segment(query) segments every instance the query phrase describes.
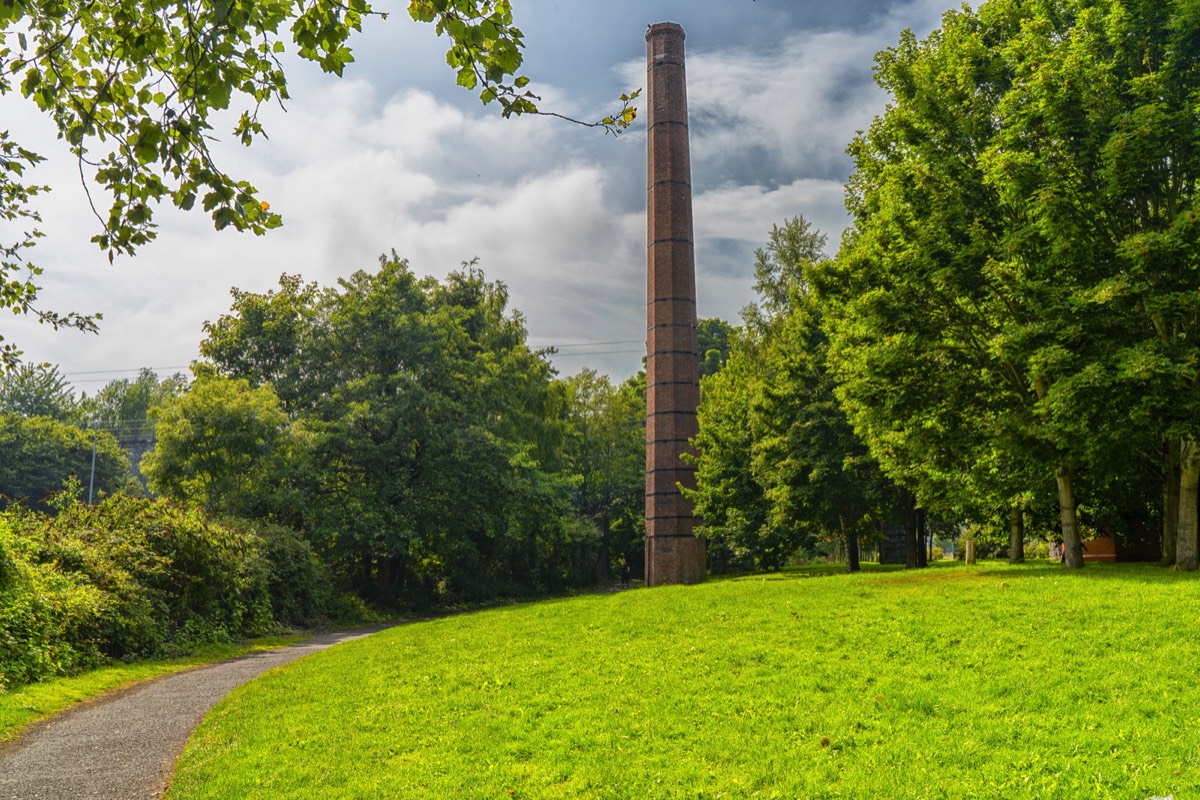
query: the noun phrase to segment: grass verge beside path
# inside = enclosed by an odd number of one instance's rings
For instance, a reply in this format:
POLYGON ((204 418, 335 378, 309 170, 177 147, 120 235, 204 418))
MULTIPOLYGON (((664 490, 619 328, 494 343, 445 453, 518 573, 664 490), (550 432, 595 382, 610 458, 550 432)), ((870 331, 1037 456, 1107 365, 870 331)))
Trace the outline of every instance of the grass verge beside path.
POLYGON ((921 571, 811 577, 805 571, 536 603, 398 627, 284 667, 236 690, 207 717, 184 751, 168 798, 424 798, 553 800, 559 798, 907 798, 911 797, 1102 798, 1200 797, 1200 580, 1147 565, 1092 565, 1077 574, 1043 563, 1026 565, 938 566, 921 571))
POLYGON ((176 659, 144 661, 111 665, 91 670, 76 676, 52 679, 20 687, 10 692, 0 693, 0 743, 12 739, 32 723, 108 691, 122 688, 143 681, 254 652, 284 647, 310 638, 312 634, 260 637, 239 645, 208 645, 197 653, 176 659))

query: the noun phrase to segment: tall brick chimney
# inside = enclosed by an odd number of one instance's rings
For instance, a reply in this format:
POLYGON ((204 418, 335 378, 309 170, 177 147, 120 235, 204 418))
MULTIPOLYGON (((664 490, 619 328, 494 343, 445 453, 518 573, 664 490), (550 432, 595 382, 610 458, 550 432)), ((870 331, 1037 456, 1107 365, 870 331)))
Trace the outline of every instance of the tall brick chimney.
POLYGON ((692 503, 680 493, 678 486, 695 488, 695 468, 679 458, 691 449, 689 441, 698 431, 696 411, 699 400, 699 371, 690 168, 683 29, 675 23, 651 24, 647 32, 648 184, 647 447, 645 577, 647 586, 699 582, 705 578, 705 542, 694 535, 695 521, 692 503))

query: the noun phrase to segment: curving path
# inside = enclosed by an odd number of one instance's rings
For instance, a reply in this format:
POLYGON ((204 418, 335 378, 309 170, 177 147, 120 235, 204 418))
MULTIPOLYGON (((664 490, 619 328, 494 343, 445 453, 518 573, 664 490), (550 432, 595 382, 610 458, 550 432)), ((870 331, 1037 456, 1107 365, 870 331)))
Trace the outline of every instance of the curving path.
POLYGON ((17 739, 0 747, 0 800, 141 800, 160 797, 168 785, 174 763, 191 733, 209 709, 233 689, 268 670, 339 643, 364 637, 390 626, 381 626, 324 634, 285 648, 252 654, 143 683, 81 705, 34 725, 17 739))

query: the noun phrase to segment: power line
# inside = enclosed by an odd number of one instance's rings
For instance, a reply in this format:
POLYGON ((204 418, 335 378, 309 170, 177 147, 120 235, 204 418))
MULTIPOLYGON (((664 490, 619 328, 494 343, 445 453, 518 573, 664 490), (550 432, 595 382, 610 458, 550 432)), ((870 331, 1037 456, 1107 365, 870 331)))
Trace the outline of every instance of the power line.
POLYGON ((552 357, 565 357, 588 356, 596 355, 619 354, 641 353, 645 352, 641 349, 626 349, 624 350, 590 351, 584 352, 560 353, 553 354, 552 357))
MULTIPOLYGON (((118 375, 128 373, 139 373, 143 370, 157 373, 190 369, 190 365, 173 365, 171 366, 145 366, 105 370, 85 370, 62 372, 63 377, 118 375)), ((526 343, 531 349, 540 350, 552 349, 558 351, 571 348, 596 347, 631 344, 644 344, 644 340, 633 340, 591 341, 566 344, 552 344, 538 345, 526 343)), ((578 352, 566 353, 558 352, 554 355, 569 356, 620 354, 642 352, 641 348, 634 350, 625 349, 619 350, 578 352)), ((75 384, 98 383, 108 382, 108 378, 85 378, 81 380, 71 380, 75 384)))
POLYGON ((153 372, 172 370, 190 369, 189 365, 182 366, 143 367, 107 370, 80 371, 66 372, 60 373, 65 377, 80 375, 104 375, 126 373, 137 373, 146 370, 153 372))
POLYGON ((597 342, 585 342, 572 344, 554 345, 544 345, 538 346, 538 349, 553 349, 558 350, 566 348, 582 347, 603 346, 626 344, 641 344, 644 340, 615 340, 617 341, 597 342))

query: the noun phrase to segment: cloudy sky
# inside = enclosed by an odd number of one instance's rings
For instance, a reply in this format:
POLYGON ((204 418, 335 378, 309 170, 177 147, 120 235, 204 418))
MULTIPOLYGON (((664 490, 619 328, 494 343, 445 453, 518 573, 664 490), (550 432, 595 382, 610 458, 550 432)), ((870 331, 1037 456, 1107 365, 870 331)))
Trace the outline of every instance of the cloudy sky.
MULTIPOLYGON (((185 368, 197 354, 203 324, 228 310, 230 287, 266 292, 284 271, 327 285, 358 269, 373 269, 380 254, 394 250, 418 273, 440 276, 477 256, 487 276, 508 284, 513 305, 526 316, 531 345, 559 347, 554 362, 564 376, 591 366, 621 380, 639 367, 645 333, 645 132, 640 122, 618 138, 549 118, 504 120, 455 84, 432 28, 410 22, 403 2, 385 3, 390 19, 371 20, 355 47, 357 61, 340 81, 300 62, 290 72, 292 101, 265 119, 270 139, 248 150, 228 142, 219 146, 219 159, 228 171, 255 184, 286 224, 264 237, 214 231, 205 215, 161 210, 159 240, 113 265, 87 240, 98 231, 70 159, 32 108, 11 97, 0 98, 0 119, 21 143, 51 158, 34 177, 56 188, 40 204, 47 236, 38 249, 45 307, 104 314, 99 336, 50 330, 22 318, 8 317, 2 332, 33 360, 54 363, 84 392, 146 366, 165 373, 185 368)), ((923 36, 935 27, 949 0, 513 0, 518 24, 527 36, 526 70, 546 109, 594 120, 618 108, 617 95, 645 84, 645 25, 672 20, 686 28, 699 313, 738 322, 739 309, 752 300, 752 252, 764 243, 772 224, 801 213, 827 233, 832 247, 845 223, 841 189, 851 167, 844 146, 883 109, 885 98, 870 78, 874 53, 895 43, 905 27, 923 36)))

